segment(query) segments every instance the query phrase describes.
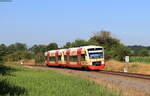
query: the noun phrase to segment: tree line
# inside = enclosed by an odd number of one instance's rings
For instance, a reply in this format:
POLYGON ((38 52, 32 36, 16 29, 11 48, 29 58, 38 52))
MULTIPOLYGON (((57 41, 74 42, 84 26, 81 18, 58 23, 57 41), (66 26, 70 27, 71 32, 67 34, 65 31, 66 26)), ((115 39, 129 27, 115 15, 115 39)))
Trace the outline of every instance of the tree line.
POLYGON ((16 44, 12 44, 8 46, 7 46, 4 44, 0 44, 0 63, 6 62, 9 61, 14 61, 27 60, 36 59, 37 62, 43 61, 41 63, 43 62, 44 58, 44 52, 50 50, 58 49, 58 47, 57 43, 51 43, 47 45, 34 45, 30 48, 27 48, 27 45, 22 43, 14 43, 16 44))
POLYGON ((133 53, 130 55, 135 56, 150 56, 150 46, 145 47, 147 46, 136 45, 132 45, 134 46, 129 46, 127 47, 131 49, 131 53, 133 53))
POLYGON ((66 44, 64 46, 60 47, 58 47, 58 44, 54 42, 50 43, 47 45, 33 45, 32 47, 28 48, 26 44, 21 43, 17 43, 6 46, 5 44, 0 44, 0 62, 13 61, 25 60, 36 59, 34 60, 38 63, 43 63, 44 61, 44 52, 48 51, 49 50, 63 49, 66 48, 77 47, 90 45, 94 45, 103 46, 105 49, 105 58, 108 59, 124 60, 124 57, 128 55, 131 56, 149 56, 149 50, 146 48, 140 48, 136 46, 125 46, 122 42, 121 44, 120 40, 115 37, 112 36, 111 32, 103 30, 101 31, 96 33, 92 36, 91 36, 89 40, 78 39, 72 42, 66 42, 66 44))

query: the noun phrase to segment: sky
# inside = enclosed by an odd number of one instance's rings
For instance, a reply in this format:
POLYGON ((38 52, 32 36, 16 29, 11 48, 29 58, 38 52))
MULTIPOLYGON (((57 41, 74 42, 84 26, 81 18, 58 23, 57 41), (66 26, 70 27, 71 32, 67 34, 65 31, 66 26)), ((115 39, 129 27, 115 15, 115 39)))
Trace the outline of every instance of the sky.
POLYGON ((95 33, 102 30, 106 30, 112 32, 113 36, 119 39, 126 45, 139 45, 150 46, 150 0, 12 0, 12 2, 0 2, 0 43, 3 43, 7 45, 17 42, 25 43, 29 46, 36 44, 48 44, 52 42, 55 42, 59 44, 59 46, 63 46, 67 42, 71 42, 77 39, 81 39, 88 40, 95 33))

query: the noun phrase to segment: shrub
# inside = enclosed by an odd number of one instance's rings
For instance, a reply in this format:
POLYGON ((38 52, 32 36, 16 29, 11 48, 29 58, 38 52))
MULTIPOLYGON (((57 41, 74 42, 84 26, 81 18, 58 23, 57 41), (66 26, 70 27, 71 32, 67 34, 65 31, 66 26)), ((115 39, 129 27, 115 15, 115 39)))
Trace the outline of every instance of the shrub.
POLYGON ((42 53, 37 53, 35 56, 35 64, 38 65, 43 65, 45 58, 44 59, 44 54, 42 53))

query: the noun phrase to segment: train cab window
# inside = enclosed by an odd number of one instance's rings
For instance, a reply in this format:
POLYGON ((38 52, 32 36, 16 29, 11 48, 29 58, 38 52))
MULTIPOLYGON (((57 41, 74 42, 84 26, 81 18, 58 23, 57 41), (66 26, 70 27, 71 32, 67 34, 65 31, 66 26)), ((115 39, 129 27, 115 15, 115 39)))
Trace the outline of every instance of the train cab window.
POLYGON ((58 56, 58 61, 61 61, 61 55, 58 56))
POLYGON ((89 53, 89 57, 90 59, 94 59, 103 58, 103 52, 95 52, 93 53, 89 53))
POLYGON ((85 54, 81 54, 81 61, 85 61, 85 54))
POLYGON ((50 57, 49 58, 50 61, 55 61, 55 56, 52 56, 50 57))
POLYGON ((70 61, 73 62, 77 62, 77 56, 70 56, 70 61))

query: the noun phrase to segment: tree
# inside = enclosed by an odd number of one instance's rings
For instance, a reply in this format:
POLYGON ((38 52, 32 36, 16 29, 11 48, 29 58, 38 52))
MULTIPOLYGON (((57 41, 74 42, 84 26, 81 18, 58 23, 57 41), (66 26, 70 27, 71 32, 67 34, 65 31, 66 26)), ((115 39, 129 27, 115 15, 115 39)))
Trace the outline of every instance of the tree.
POLYGON ((67 42, 63 47, 64 48, 71 48, 72 47, 72 43, 71 42, 67 42))
POLYGON ((106 59, 113 58, 119 60, 123 60, 124 58, 124 56, 129 55, 130 55, 130 51, 129 48, 124 45, 120 42, 121 41, 111 35, 111 32, 103 30, 99 32, 95 34, 95 35, 90 38, 89 42, 92 44, 92 43, 96 45, 103 46, 105 49, 105 55, 106 59))
POLYGON ((149 56, 149 50, 145 49, 147 48, 143 48, 141 49, 140 49, 134 53, 138 56, 149 56))
POLYGON ((58 47, 57 43, 53 43, 55 42, 48 44, 47 47, 47 51, 50 50, 54 50, 58 49, 58 47))
POLYGON ((149 56, 150 55, 149 52, 150 47, 143 46, 139 45, 136 45, 132 46, 128 46, 128 49, 129 47, 132 51, 132 56, 149 56))
POLYGON ((35 61, 36 65, 40 65, 44 63, 45 57, 44 59, 44 54, 40 53, 37 53, 35 56, 35 61))
POLYGON ((32 59, 33 55, 32 57, 33 54, 31 52, 27 51, 17 51, 15 52, 14 52, 6 56, 5 55, 5 60, 8 61, 17 61, 24 60, 28 60, 32 59))
POLYGON ((32 46, 29 50, 35 54, 40 53, 44 53, 47 49, 46 45, 36 45, 32 46))
POLYGON ((111 32, 103 30, 99 32, 95 33, 97 34, 94 34, 93 38, 92 36, 89 41, 91 42, 95 42, 96 45, 107 46, 115 46, 119 44, 120 44, 120 42, 117 38, 113 37, 112 38, 111 32))
POLYGON ((86 40, 78 39, 76 40, 74 41, 76 42, 72 42, 72 47, 75 47, 86 46, 88 45, 88 42, 86 40))
POLYGON ((16 44, 12 44, 8 46, 8 51, 10 54, 17 51, 26 51, 27 49, 27 45, 22 43, 14 43, 16 44))
POLYGON ((63 46, 63 48, 66 48, 77 47, 90 45, 90 43, 88 41, 80 39, 79 39, 75 40, 75 41, 71 43, 72 42, 67 42, 66 45, 63 46))
POLYGON ((3 63, 4 61, 4 55, 5 57, 8 53, 8 51, 6 50, 8 50, 6 45, 4 44, 0 44, 0 63, 3 63))

